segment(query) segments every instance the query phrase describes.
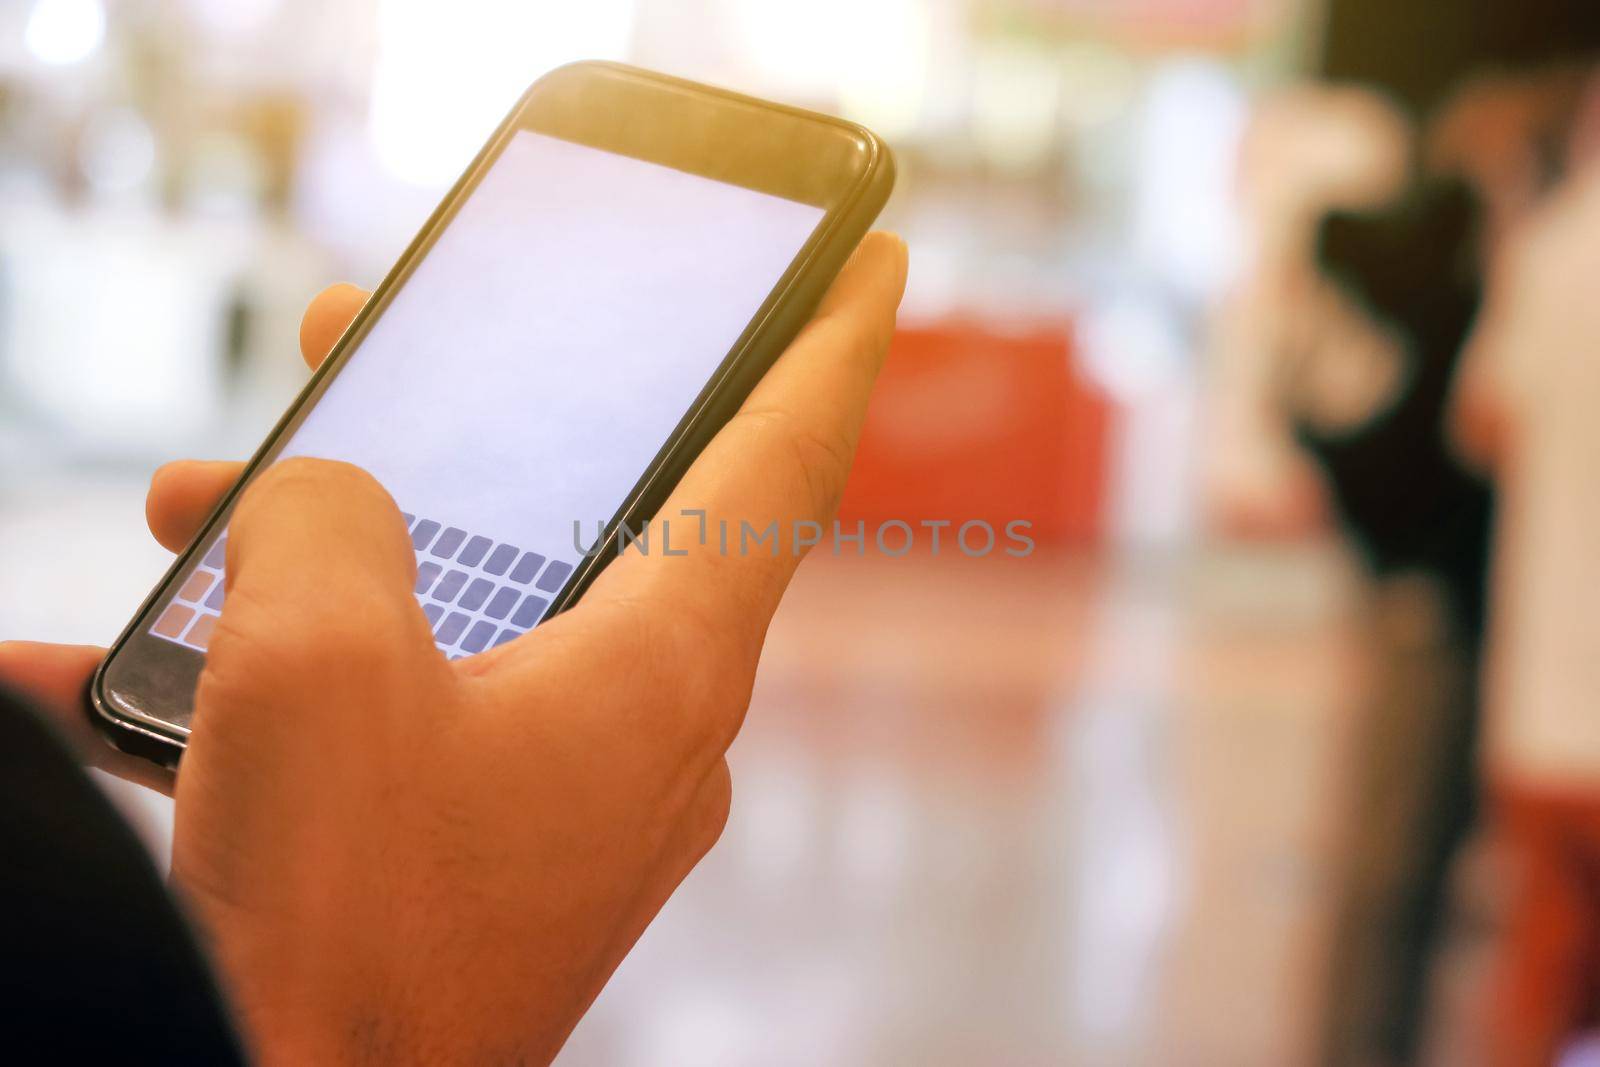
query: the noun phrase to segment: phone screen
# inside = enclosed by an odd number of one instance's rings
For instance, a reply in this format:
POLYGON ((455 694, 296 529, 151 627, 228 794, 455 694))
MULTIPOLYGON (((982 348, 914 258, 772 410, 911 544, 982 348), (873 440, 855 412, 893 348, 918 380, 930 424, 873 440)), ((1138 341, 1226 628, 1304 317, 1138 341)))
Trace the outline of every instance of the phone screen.
MULTIPOLYGON (((470 655, 510 640, 542 619, 600 526, 611 519, 824 216, 825 209, 522 129, 513 135, 274 458, 313 456, 348 461, 374 474, 406 514, 418 560, 417 594, 440 648, 452 656, 470 655)), ((224 530, 197 557, 149 628, 155 636, 204 653, 223 605, 224 530)))

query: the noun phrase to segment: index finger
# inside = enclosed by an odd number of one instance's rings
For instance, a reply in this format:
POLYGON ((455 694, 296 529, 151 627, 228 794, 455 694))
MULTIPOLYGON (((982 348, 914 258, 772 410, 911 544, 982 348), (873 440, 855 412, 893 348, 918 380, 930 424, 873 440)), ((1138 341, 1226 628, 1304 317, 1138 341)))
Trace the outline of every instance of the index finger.
POLYGON ((300 331, 300 342, 303 359, 314 371, 323 361, 360 311, 371 294, 365 290, 348 283, 338 283, 324 289, 313 298, 303 316, 300 331))
POLYGON ((834 283, 814 317, 689 470, 652 525, 649 552, 629 551, 599 578, 588 597, 601 601, 615 598, 633 606, 655 604, 665 618, 697 620, 726 634, 746 634, 757 651, 765 628, 806 547, 795 531, 831 522, 844 489, 874 383, 886 354, 906 278, 906 244, 891 234, 872 233, 863 242, 834 283), (662 523, 669 524, 673 555, 663 554, 662 523), (752 536, 773 530, 777 538, 750 543, 752 536))
MULTIPOLYGON (((416 567, 411 540, 399 510, 382 486, 366 472, 347 463, 297 457, 274 463, 248 486, 230 520, 226 546, 226 605, 208 649, 191 746, 198 744, 215 709, 246 708, 259 699, 273 698, 278 706, 300 709, 310 706, 309 694, 380 692, 392 667, 416 679, 429 661, 445 664, 434 648, 429 625, 412 594, 416 567)), ((277 727, 294 729, 294 716, 275 716, 277 727)), ((351 698, 335 705, 357 708, 361 701, 351 698)))

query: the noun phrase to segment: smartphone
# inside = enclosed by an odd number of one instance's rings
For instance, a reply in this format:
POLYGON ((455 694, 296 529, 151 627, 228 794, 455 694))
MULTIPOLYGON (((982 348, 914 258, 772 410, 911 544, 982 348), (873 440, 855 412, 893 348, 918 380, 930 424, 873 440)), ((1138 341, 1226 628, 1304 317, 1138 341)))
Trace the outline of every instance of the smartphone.
POLYGON ((251 479, 279 459, 305 455, 349 461, 374 474, 404 510, 418 560, 416 595, 444 654, 465 657, 513 639, 573 604, 615 553, 618 534, 651 518, 692 462, 798 332, 887 199, 895 174, 891 155, 878 136, 849 122, 609 62, 582 62, 557 69, 532 84, 429 219, 252 459, 239 480, 129 623, 90 682, 91 713, 105 736, 124 750, 175 766, 188 737, 196 685, 223 602, 225 543, 232 506, 251 479))

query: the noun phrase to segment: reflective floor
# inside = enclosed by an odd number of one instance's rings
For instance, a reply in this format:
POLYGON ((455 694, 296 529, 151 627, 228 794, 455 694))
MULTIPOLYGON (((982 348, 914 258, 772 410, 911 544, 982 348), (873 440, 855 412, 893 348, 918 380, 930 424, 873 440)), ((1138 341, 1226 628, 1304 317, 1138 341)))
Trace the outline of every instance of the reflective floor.
MULTIPOLYGON (((1272 552, 1014 559, 813 557, 776 621, 746 729, 734 751, 735 807, 724 841, 687 881, 574 1035, 562 1064, 1293 1064, 1307 1059, 1330 894, 1328 861, 1340 768, 1362 677, 1352 578, 1336 550, 1315 546, 1272 552)), ((142 532, 142 484, 110 476, 69 492, 12 487, 0 505, 0 637, 106 641, 161 570, 166 556, 142 532)), ((167 809, 150 797, 136 802, 159 852, 167 809)))
POLYGON ((564 1063, 1098 1063, 1287 1064, 1306 1058, 1327 892, 1321 876, 1335 766, 1353 693, 1347 576, 1337 555, 1312 549, 1276 558, 1110 561, 1072 557, 1018 561, 812 559, 775 624, 750 720, 734 752, 735 808, 726 839, 682 889, 574 1037, 564 1063), (1256 595, 1239 597, 1241 567, 1256 595))

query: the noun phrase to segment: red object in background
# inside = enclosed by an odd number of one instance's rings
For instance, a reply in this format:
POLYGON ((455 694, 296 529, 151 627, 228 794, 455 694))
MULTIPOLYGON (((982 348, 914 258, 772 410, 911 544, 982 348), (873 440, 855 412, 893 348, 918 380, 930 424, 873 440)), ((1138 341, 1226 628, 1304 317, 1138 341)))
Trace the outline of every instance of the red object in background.
MULTIPOLYGON (((1065 325, 1012 336, 992 332, 975 325, 961 323, 898 330, 876 389, 840 514, 847 529, 863 519, 871 532, 875 525, 895 518, 915 525, 922 519, 990 522, 1005 545, 1004 525, 1017 518, 1032 521, 1031 536, 1041 545, 1095 542, 1103 529, 1111 403, 1075 372, 1070 330, 1065 325)), ((928 536, 918 528, 918 545, 928 536)))

